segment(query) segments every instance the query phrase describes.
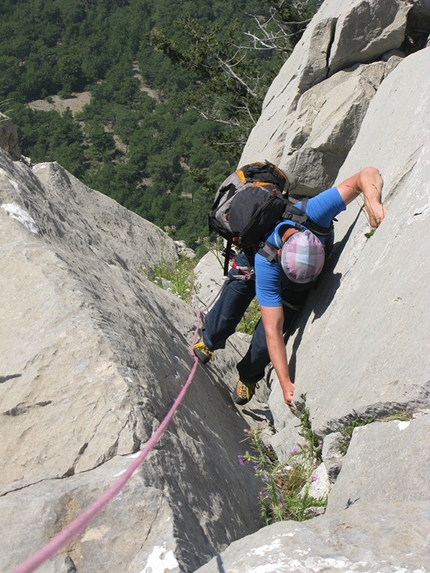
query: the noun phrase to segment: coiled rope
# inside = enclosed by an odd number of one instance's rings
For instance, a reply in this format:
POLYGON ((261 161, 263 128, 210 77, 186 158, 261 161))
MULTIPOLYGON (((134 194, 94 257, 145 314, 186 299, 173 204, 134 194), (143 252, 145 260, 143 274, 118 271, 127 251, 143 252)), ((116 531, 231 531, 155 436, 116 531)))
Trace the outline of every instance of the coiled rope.
POLYGON ((200 311, 197 309, 197 321, 192 344, 190 349, 190 353, 193 358, 193 366, 187 380, 167 414, 138 456, 120 477, 99 499, 54 537, 43 547, 10 573, 32 573, 37 568, 49 559, 56 555, 59 551, 84 530, 90 521, 106 506, 108 502, 115 498, 137 469, 142 463, 163 434, 177 409, 182 401, 194 377, 198 364, 198 360, 192 351, 192 347, 195 343, 197 339, 200 323, 200 311))

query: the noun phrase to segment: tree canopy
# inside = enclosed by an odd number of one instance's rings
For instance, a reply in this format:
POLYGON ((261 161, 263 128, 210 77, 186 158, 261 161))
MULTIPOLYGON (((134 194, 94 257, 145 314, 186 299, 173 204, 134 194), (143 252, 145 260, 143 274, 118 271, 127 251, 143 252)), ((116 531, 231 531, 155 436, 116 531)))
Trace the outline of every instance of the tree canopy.
POLYGON ((0 9, 0 101, 5 102, 18 131, 22 153, 35 162, 55 160, 91 187, 104 193, 163 228, 168 227, 174 238, 183 239, 193 248, 207 232, 207 215, 217 186, 236 165, 249 132, 259 115, 266 90, 317 6, 317 1, 253 0, 33 0, 3 0, 0 9), (81 113, 33 110, 28 103, 58 95, 63 98, 85 90, 91 92, 91 100, 81 113))

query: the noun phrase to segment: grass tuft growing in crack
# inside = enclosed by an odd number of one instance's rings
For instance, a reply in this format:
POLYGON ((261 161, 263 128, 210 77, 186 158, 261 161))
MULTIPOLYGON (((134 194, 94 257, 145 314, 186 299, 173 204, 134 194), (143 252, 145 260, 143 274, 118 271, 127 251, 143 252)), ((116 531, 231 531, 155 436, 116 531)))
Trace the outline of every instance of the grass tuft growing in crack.
MULTIPOLYGON (((161 261, 153 268, 141 267, 140 272, 149 280, 158 286, 173 293, 183 300, 188 303, 192 301, 194 295, 198 294, 200 285, 198 284, 194 270, 199 259, 191 259, 184 257, 179 258, 177 262, 167 262, 162 255, 161 261)), ((237 332, 239 332, 252 335, 261 315, 258 300, 254 298, 245 313, 237 327, 237 332)), ((215 246, 207 240, 198 245, 198 251, 201 246, 204 250, 199 252, 204 254, 210 251, 214 253, 222 268, 223 265, 220 247, 223 244, 218 241, 215 246)))
POLYGON ((249 463, 253 464, 255 475, 263 481, 263 487, 258 497, 261 508, 261 514, 266 524, 287 520, 304 521, 314 516, 313 508, 326 506, 326 499, 317 499, 308 494, 311 483, 315 480, 312 474, 321 461, 321 447, 311 429, 309 411, 305 406, 300 413, 301 429, 301 434, 305 439, 305 445, 299 445, 290 452, 284 464, 279 461, 273 448, 264 444, 262 440, 260 427, 246 432, 248 437, 252 451, 247 453, 243 456, 239 456, 239 464, 249 463))
POLYGON ((237 330, 239 332, 252 335, 257 324, 261 316, 260 309, 258 302, 256 298, 254 298, 245 313, 238 325, 237 330))
POLYGON ((398 420, 399 421, 408 421, 412 419, 412 415, 405 409, 398 409, 387 415, 380 418, 368 417, 362 417, 358 416, 349 423, 343 426, 339 431, 342 436, 339 441, 338 446, 339 453, 342 455, 346 454, 351 440, 354 429, 360 427, 376 422, 386 422, 398 420))
MULTIPOLYGON (((161 256, 160 261, 155 267, 151 268, 142 266, 139 270, 146 278, 161 288, 173 293, 186 302, 189 303, 196 292, 196 277, 194 271, 197 261, 195 258, 189 258, 183 255, 177 260, 173 262, 167 261, 164 253, 165 241, 161 246, 161 256)), ((174 227, 165 227, 166 234, 174 230, 174 227)))
POLYGON ((177 262, 169 263, 163 260, 152 269, 149 268, 141 269, 146 278, 158 286, 173 293, 186 302, 190 302, 195 291, 195 279, 194 268, 196 264, 195 259, 181 257, 177 262))

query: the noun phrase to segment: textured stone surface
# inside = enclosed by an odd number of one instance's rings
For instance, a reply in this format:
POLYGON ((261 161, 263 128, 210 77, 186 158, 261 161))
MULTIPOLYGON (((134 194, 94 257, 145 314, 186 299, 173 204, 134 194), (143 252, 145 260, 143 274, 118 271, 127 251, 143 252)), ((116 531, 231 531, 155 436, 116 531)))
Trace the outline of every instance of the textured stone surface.
POLYGON ((336 178, 337 174, 356 138, 369 104, 385 75, 387 65, 384 61, 372 64, 356 66, 340 72, 306 91, 299 100, 292 127, 287 132, 284 141, 284 150, 281 163, 287 171, 298 175, 294 194, 312 196, 324 188, 330 187, 336 178))
POLYGON ((326 436, 323 442, 322 453, 322 459, 326 468, 329 479, 331 483, 334 483, 341 469, 343 461, 343 456, 340 450, 340 445, 343 435, 339 432, 335 432, 326 436))
MULTIPOLYGON (((400 47, 404 39, 408 13, 411 9, 412 5, 400 0, 380 0, 373 2, 365 0, 351 0, 347 3, 342 2, 342 10, 336 23, 328 63, 329 74, 333 74, 338 71, 358 62, 370 62, 380 57, 384 52, 400 47)), ((324 17, 326 12, 334 16, 340 4, 336 2, 326 2, 320 16, 324 17)))
POLYGON ((300 422, 294 415, 292 419, 288 421, 284 427, 276 432, 271 438, 270 443, 277 455, 280 462, 285 463, 288 459, 289 455, 296 449, 298 445, 303 445, 306 443, 304 438, 300 434, 301 427, 300 422))
POLYGON ((214 252, 210 251, 200 259, 194 270, 196 277, 196 296, 198 303, 202 309, 212 306, 216 300, 223 285, 223 269, 224 259, 218 253, 218 257, 214 252))
MULTIPOLYGON (((167 570, 180 570, 174 554, 177 547, 174 530, 174 515, 163 492, 157 489, 145 486, 144 480, 139 474, 135 474, 121 492, 70 546, 66 553, 61 552, 38 570, 44 573, 69 573, 73 571, 96 571, 95 563, 98 571, 143 571, 157 547, 161 549, 159 556, 159 567, 163 561, 172 565, 167 570)), ((65 480, 44 480, 0 499, 1 516, 0 529, 2 552, 2 570, 9 571, 21 561, 25 560, 35 548, 42 547, 44 543, 88 507, 98 496, 102 495, 131 462, 130 456, 116 458, 89 472, 85 472, 65 480), (26 531, 25 536, 16 534, 20 531, 26 531), (17 507, 23 507, 26 511, 17 511, 17 507)))
MULTIPOLYGON (((333 182, 335 174, 358 132, 360 115, 366 108, 379 83, 375 77, 368 77, 367 65, 362 72, 360 64, 372 64, 377 60, 383 60, 385 52, 398 49, 404 40, 408 14, 412 5, 400 0, 326 0, 312 20, 299 42, 269 89, 264 102, 261 115, 252 131, 239 161, 240 165, 254 161, 268 159, 295 175, 299 183, 298 191, 315 194, 327 181, 333 182), (302 146, 294 138, 298 128, 295 115, 305 112, 316 121, 316 132, 318 124, 327 127, 305 145, 301 162, 294 156, 302 146), (311 98, 311 107, 299 106, 302 97, 311 98), (340 77, 327 82, 327 78, 341 71, 346 71, 340 77), (349 69, 358 65, 358 69, 351 80, 349 69), (311 174, 307 173, 306 162, 313 164, 311 174), (348 108, 348 101, 352 99, 354 104, 348 108), (322 175, 320 187, 316 178, 322 175), (331 116, 327 123, 327 113, 329 109, 331 116), (305 93, 313 87, 311 94, 305 93), (339 87, 343 83, 344 91, 339 87)), ((381 62, 377 66, 380 70, 386 64, 381 62)), ((387 63, 386 68, 387 74, 392 65, 387 63)))
MULTIPOLYGON (((372 238, 368 241, 363 234, 370 229, 363 214, 355 222, 360 206, 358 201, 339 216, 335 231, 339 241, 337 255, 332 262, 333 270, 313 293, 309 304, 288 347, 300 392, 306 393, 315 431, 322 435, 335 428, 338 421, 346 421, 358 413, 363 416, 379 416, 401 406, 415 411, 429 404, 429 378, 428 325, 430 318, 426 286, 428 282, 427 247, 430 239, 429 230, 430 199, 427 185, 430 175, 428 158, 430 141, 428 137, 429 129, 430 83, 425 71, 430 65, 430 50, 426 49, 406 58, 384 81, 369 108, 358 138, 338 176, 339 181, 366 165, 373 164, 380 169, 385 182, 383 196, 389 208, 388 216, 372 238), (412 357, 409 353, 412 340, 414 349, 412 357), (341 240, 348 237, 346 244, 341 240)), ((279 385, 274 385, 274 401, 280 400, 279 385)))
MULTIPOLYGON (((175 245, 163 232, 106 197, 84 186, 55 163, 33 166, 11 161, 0 151, 0 239, 2 258, 0 320, 0 419, 2 439, 0 443, 0 528, 0 569, 16 565, 35 551, 82 509, 97 498, 114 473, 102 469, 109 460, 121 465, 123 457, 139 450, 166 415, 194 365, 189 350, 197 320, 195 309, 145 279, 140 268, 176 258, 175 245), (51 504, 62 518, 51 521, 51 504)), ((252 468, 239 466, 237 456, 244 453, 243 432, 246 424, 231 402, 234 364, 245 346, 239 338, 217 355, 216 367, 199 368, 182 405, 165 433, 139 471, 134 493, 124 506, 130 518, 111 509, 101 515, 95 527, 102 546, 91 549, 86 534, 60 553, 58 564, 79 561, 78 571, 142 571, 166 541, 166 551, 174 550, 177 563, 172 571, 191 571, 242 534, 256 529, 260 523, 256 496, 260 485, 254 482, 252 468), (239 470, 249 486, 245 492, 236 474, 239 470), (137 540, 121 546, 114 536, 137 540), (142 513, 141 498, 153 509, 142 513), (134 527, 142 519, 140 534, 134 527)))
POLYGON ((281 522, 269 526, 233 544, 224 552, 196 571, 200 573, 271 573, 292 573, 334 571, 342 573, 356 572, 361 573, 395 573, 404 572, 425 573, 430 571, 430 549, 428 533, 430 529, 430 506, 428 502, 413 502, 403 503, 393 500, 389 507, 375 503, 364 505, 360 508, 353 506, 337 515, 321 516, 305 523, 281 522))
MULTIPOLYGON (((313 472, 311 476, 311 482, 308 490, 305 486, 302 491, 307 491, 308 495, 313 498, 320 500, 326 500, 331 490, 331 486, 327 470, 325 464, 321 463, 313 472)), ((325 508, 321 508, 323 513, 325 508)))
POLYGON ((332 489, 327 509, 327 514, 336 514, 353 505, 361 506, 373 503, 388 506, 395 501, 404 503, 413 502, 422 502, 425 507, 430 501, 429 477, 430 473, 430 415, 422 415, 410 421, 377 422, 355 429, 338 479, 332 489))
MULTIPOLYGON (((262 484, 254 482, 252 467, 237 464, 249 446, 242 430, 265 424, 264 437, 284 459, 300 440, 299 421, 283 403, 275 375, 269 372, 272 391, 263 382, 250 404, 235 409, 230 396, 236 376, 235 364, 246 348, 247 337, 235 336, 206 368, 200 367, 185 399, 165 434, 123 491, 81 535, 40 570, 44 573, 142 572, 168 571, 190 573, 214 556, 199 572, 234 573, 349 571, 380 573, 430 573, 429 430, 430 413, 428 276, 429 154, 429 48, 406 57, 396 50, 404 37, 406 22, 413 33, 417 22, 427 27, 428 2, 327 0, 268 92, 261 117, 248 142, 241 163, 262 159, 302 161, 326 154, 319 164, 330 162, 334 148, 347 156, 335 180, 340 181, 368 164, 379 168, 385 181, 383 196, 390 213, 370 241, 363 235, 369 228, 357 202, 341 215, 336 226, 337 246, 327 275, 313 294, 288 345, 290 368, 297 385, 297 399, 305 395, 313 429, 323 441, 323 458, 314 487, 322 494, 330 489, 327 513, 306 523, 284 522, 257 530, 260 526, 256 496, 262 484), (364 421, 368 424, 354 430, 347 454, 340 460, 334 432, 364 421), (410 421, 372 422, 406 409, 415 416, 410 421), (266 426, 272 420, 278 432, 272 437, 266 426), (342 148, 348 125, 354 133, 342 148)), ((187 377, 192 364, 189 349, 195 325, 195 309, 145 280, 140 268, 176 258, 175 244, 160 230, 80 183, 56 164, 27 165, 0 154, 0 241, 2 253, 0 320, 0 569, 10 570, 58 532, 112 483, 161 422, 187 377)), ((314 169, 312 186, 323 188, 326 171, 314 169)), ((202 304, 212 295, 205 277, 202 284, 202 304)))

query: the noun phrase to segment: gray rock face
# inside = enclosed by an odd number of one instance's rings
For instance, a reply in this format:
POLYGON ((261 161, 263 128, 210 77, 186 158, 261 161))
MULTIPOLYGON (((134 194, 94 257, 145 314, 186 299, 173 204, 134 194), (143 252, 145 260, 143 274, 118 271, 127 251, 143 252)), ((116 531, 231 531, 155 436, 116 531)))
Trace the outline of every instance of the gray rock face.
MULTIPOLYGON (((0 345, 0 414, 2 437, 0 444, 0 569, 7 571, 17 566, 92 503, 131 462, 129 456, 139 451, 167 414, 194 364, 189 350, 196 324, 196 310, 144 279, 140 268, 176 258, 175 244, 161 230, 79 182, 55 163, 30 166, 10 160, 0 151, 0 238, 2 251, 0 345)), ((70 572, 72 565, 80 572, 142 571, 157 563, 172 571, 192 571, 236 538, 259 527, 259 512, 255 501, 259 486, 255 483, 252 470, 238 464, 238 455, 244 453, 243 432, 246 425, 233 406, 229 394, 235 378, 231 368, 243 348, 240 339, 217 356, 216 367, 199 368, 185 399, 165 433, 125 489, 95 521, 88 530, 40 570, 70 572), (249 485, 245 491, 240 478, 249 485)))
POLYGON ((430 417, 426 414, 409 421, 378 422, 355 429, 342 469, 330 495, 327 510, 327 515, 337 514, 354 505, 358 507, 372 503, 389 506, 392 502, 410 503, 418 502, 429 509, 430 491, 428 480, 430 473, 430 417), (368 463, 372 460, 378 460, 378 463, 368 463))
POLYGON ((341 7, 343 12, 336 14, 339 7, 338 2, 326 2, 321 12, 322 18, 339 16, 336 22, 328 59, 329 76, 358 62, 369 62, 379 58, 381 54, 400 47, 404 39, 407 21, 407 15, 412 6, 400 0, 385 0, 374 2, 370 2, 366 0, 354 0, 341 7))
POLYGON ((337 73, 328 79, 307 90, 299 100, 291 128, 287 131, 284 141, 284 149, 281 161, 291 173, 298 175, 298 183, 293 192, 297 195, 313 196, 322 188, 330 187, 355 140, 369 105, 385 75, 388 64, 384 62, 378 62, 373 64, 359 65, 337 73))
MULTIPOLYGON (((142 571, 150 561, 159 567, 164 566, 166 570, 179 570, 179 564, 175 556, 178 548, 175 538, 174 523, 175 519, 167 498, 159 489, 148 486, 141 475, 136 474, 119 495, 103 509, 103 514, 95 517, 83 534, 73 542, 66 553, 60 554, 41 567, 40 571, 52 573, 57 572, 68 573, 81 570, 142 571)), ((1 500, 2 532, 2 565, 5 571, 9 571, 17 564, 16 555, 30 555, 37 548, 41 547, 62 528, 68 525, 71 519, 84 510, 108 489, 117 478, 130 464, 130 456, 119 456, 88 472, 81 473, 67 479, 42 481, 13 494, 8 494, 1 500), (21 530, 26 535, 17 535, 21 530), (22 507, 23 511, 17 511, 17 507, 22 507)))
POLYGON ((201 258, 194 269, 196 277, 196 294, 200 307, 203 309, 208 306, 212 306, 216 300, 223 284, 223 258, 220 256, 217 257, 215 253, 210 251, 201 258))
MULTIPOLYGON (((270 397, 264 383, 251 403, 238 411, 229 398, 236 377, 235 364, 246 349, 247 339, 236 335, 206 368, 199 367, 192 385, 169 427, 146 460, 123 490, 76 540, 40 569, 45 573, 102 572, 153 573, 157 571, 220 573, 319 572, 430 573, 430 417, 428 272, 430 149, 430 48, 409 55, 398 51, 406 37, 430 30, 430 3, 426 0, 407 3, 400 0, 326 0, 268 92, 260 118, 243 153, 241 163, 269 158, 298 177, 301 193, 312 194, 370 164, 380 169, 384 179, 383 198, 390 212, 372 238, 364 237, 369 228, 358 201, 338 217, 335 249, 325 276, 310 298, 287 347, 298 396, 305 395, 312 429, 322 442, 323 465, 318 467, 315 495, 328 495, 327 513, 304 523, 284 522, 261 528, 256 497, 261 485, 255 482, 252 468, 236 461, 248 448, 242 429, 262 423, 269 405, 276 433, 265 439, 284 460, 301 439, 298 420, 283 403, 280 389, 273 372, 270 397), (346 455, 341 452, 339 437, 356 425, 346 455)), ((0 375, 0 568, 9 572, 90 505, 122 473, 160 424, 187 378, 193 363, 189 350, 196 322, 196 310, 144 279, 141 268, 177 258, 175 244, 162 231, 80 183, 56 164, 29 165, 14 162, 0 151, 0 237, 2 253, 0 343, 1 366, 0 375)), ((212 301, 220 275, 219 263, 204 261, 199 270, 201 308, 212 301)))
MULTIPOLYGON (((368 106, 383 79, 399 61, 398 54, 387 59, 387 53, 398 48, 402 45, 412 5, 400 0, 354 0, 343 2, 326 0, 309 25, 301 40, 283 67, 267 93, 261 115, 247 142, 239 164, 268 158, 296 177, 298 184, 293 193, 300 195, 313 195, 333 184, 337 174, 356 138, 368 106)), ((409 23, 418 29, 422 28, 423 14, 409 23)), ((426 7, 420 7, 421 12, 426 13, 426 7)))
POLYGON ((289 350, 297 364, 296 383, 307 396, 307 403, 312 413, 315 432, 321 436, 336 428, 339 420, 347 421, 357 415, 376 417, 402 407, 413 411, 429 404, 429 386, 430 356, 427 350, 430 316, 426 290, 428 268, 426 250, 430 239, 428 221, 430 200, 426 182, 430 176, 428 161, 430 115, 423 112, 430 107, 430 82, 424 71, 430 67, 430 50, 426 49, 406 58, 382 84, 370 106, 358 138, 338 176, 339 182, 365 165, 375 164, 385 178, 383 195, 390 213, 370 241, 363 235, 370 229, 358 202, 339 216, 336 234, 339 241, 332 271, 312 294, 307 316, 303 316, 296 335, 289 345, 289 350), (413 357, 408 354, 413 340, 413 357), (413 81, 419 77, 419 87, 413 81))
POLYGON ((339 432, 335 432, 326 436, 323 443, 322 454, 322 459, 327 471, 328 476, 331 483, 335 482, 342 466, 343 461, 343 457, 340 452, 340 445, 342 438, 342 434, 339 432))
POLYGON ((244 571, 274 571, 278 572, 325 571, 386 573, 430 571, 430 491, 427 478, 429 471, 430 417, 424 416, 408 422, 397 421, 376 423, 355 430, 339 478, 331 491, 326 514, 305 523, 280 522, 267 527, 233 544, 224 552, 199 569, 198 573, 236 573, 244 571))
POLYGON ((418 502, 400 503, 395 500, 388 507, 372 503, 359 509, 352 507, 340 514, 318 517, 307 523, 279 522, 269 526, 233 544, 224 552, 199 569, 197 573, 220 573, 265 572, 290 573, 324 571, 372 573, 426 572, 430 570, 428 533, 430 525, 428 506, 418 502), (363 522, 363 514, 368 517, 363 522), (405 533, 398 535, 399 530, 405 533))

